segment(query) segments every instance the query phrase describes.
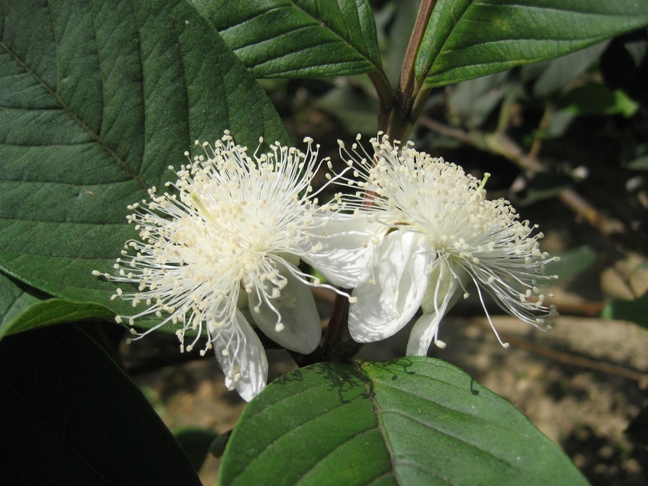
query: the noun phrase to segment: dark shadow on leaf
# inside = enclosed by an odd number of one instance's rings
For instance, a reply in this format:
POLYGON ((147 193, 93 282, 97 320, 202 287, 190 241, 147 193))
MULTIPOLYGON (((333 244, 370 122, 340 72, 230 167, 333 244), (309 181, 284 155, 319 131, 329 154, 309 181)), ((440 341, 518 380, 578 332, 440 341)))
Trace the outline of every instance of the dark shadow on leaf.
POLYGON ((324 362, 314 364, 304 368, 301 368, 278 378, 272 383, 283 385, 305 381, 305 373, 310 372, 322 376, 324 380, 328 385, 328 389, 337 393, 341 403, 348 403, 360 396, 368 398, 368 393, 357 394, 356 390, 360 387, 365 388, 364 382, 358 375, 356 370, 352 366, 333 363, 324 362))

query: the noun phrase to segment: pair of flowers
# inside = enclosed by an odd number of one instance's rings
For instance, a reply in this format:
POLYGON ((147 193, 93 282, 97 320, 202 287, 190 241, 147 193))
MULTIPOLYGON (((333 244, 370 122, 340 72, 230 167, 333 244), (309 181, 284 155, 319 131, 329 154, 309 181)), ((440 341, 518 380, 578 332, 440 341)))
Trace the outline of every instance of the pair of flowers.
POLYGON ((318 162, 318 151, 307 138, 307 153, 275 143, 268 154, 250 156, 228 133, 213 145, 203 144, 204 153, 176 171, 175 192, 158 195, 155 187, 149 190, 150 201, 134 204, 128 221, 135 223, 141 239, 129 241, 115 265, 116 275, 102 274, 113 281, 136 285, 137 291, 118 290, 114 297, 129 300, 135 308, 145 305, 141 311, 127 318, 132 326, 138 318, 156 317, 162 320, 144 335, 166 324, 176 326, 182 349, 191 350, 204 332, 209 337, 205 350, 213 348, 226 377, 226 385, 249 401, 265 387, 268 367, 264 349, 251 323, 283 347, 304 354, 312 353, 320 343, 321 324, 310 287, 350 288, 349 332, 357 342, 371 342, 387 338, 405 326, 421 307, 423 312, 412 329, 406 354, 425 355, 431 343, 445 346, 438 338, 439 323, 446 312, 461 296, 467 296, 467 285, 473 280, 483 304, 483 291, 492 295, 503 308, 527 322, 543 327, 556 311, 543 305, 544 295, 537 287, 549 256, 539 250, 537 241, 541 236, 526 222, 522 223, 506 200, 485 200, 484 182, 465 174, 460 167, 390 141, 383 133, 370 141, 374 152, 371 156, 354 143, 350 151, 339 143, 348 168, 330 181, 351 190, 351 194, 337 194, 333 200, 320 206, 311 184, 323 161, 318 162), (298 266, 302 260, 322 274, 331 285, 324 284, 298 266), (195 336, 185 345, 185 334, 195 336))

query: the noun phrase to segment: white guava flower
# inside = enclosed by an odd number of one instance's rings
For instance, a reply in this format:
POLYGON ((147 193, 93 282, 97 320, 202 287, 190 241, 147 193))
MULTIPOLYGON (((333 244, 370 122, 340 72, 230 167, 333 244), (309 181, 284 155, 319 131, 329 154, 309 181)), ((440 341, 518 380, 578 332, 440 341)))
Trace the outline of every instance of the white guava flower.
POLYGON ((155 186, 148 191, 151 199, 128 207, 135 212, 129 218, 139 232, 140 239, 127 242, 115 266, 118 275, 103 274, 107 279, 126 284, 134 284, 138 289, 119 288, 115 296, 132 302, 133 307, 146 306, 133 316, 117 316, 118 323, 125 318, 131 326, 138 318, 155 317, 162 320, 140 337, 168 323, 179 327, 177 333, 184 351, 185 333, 192 330, 196 337, 185 348, 191 351, 202 334, 208 335, 207 349, 213 348, 226 377, 226 385, 249 401, 266 386, 268 363, 262 344, 242 310, 246 311, 264 334, 283 347, 304 354, 312 353, 320 342, 321 324, 310 286, 321 286, 319 280, 297 268, 300 258, 309 262, 334 285, 352 287, 369 259, 370 224, 357 217, 339 215, 335 203, 318 207, 316 200, 311 200, 311 183, 318 166, 316 149, 309 138, 307 154, 275 143, 268 154, 247 156, 247 148, 235 144, 228 131, 214 146, 202 144, 205 154, 196 157, 177 171, 178 182, 169 185, 177 190, 158 196, 155 186))
MULTIPOLYGON (((375 154, 370 156, 354 143, 349 152, 340 141, 342 155, 353 174, 353 178, 339 176, 341 183, 358 191, 354 195, 338 196, 338 203, 364 217, 370 215, 375 222, 383 224, 389 231, 373 253, 371 261, 352 294, 357 302, 350 306, 349 331, 356 342, 371 342, 385 339, 403 328, 421 307, 423 312, 411 331, 406 355, 426 355, 431 342, 442 348, 446 345, 438 337, 439 325, 444 315, 461 296, 467 297, 469 283, 473 281, 485 311, 483 292, 489 293, 504 310, 526 322, 541 328, 551 326, 550 318, 557 314, 554 306, 544 306, 545 294, 538 289, 539 283, 555 277, 544 275, 544 265, 553 259, 539 249, 538 239, 542 237, 527 221, 522 222, 507 200, 486 200, 484 186, 488 175, 481 181, 467 174, 458 166, 413 149, 410 143, 402 148, 397 141, 392 145, 387 136, 381 133, 371 141, 375 154)), ((486 311, 495 334, 499 337, 486 311)))

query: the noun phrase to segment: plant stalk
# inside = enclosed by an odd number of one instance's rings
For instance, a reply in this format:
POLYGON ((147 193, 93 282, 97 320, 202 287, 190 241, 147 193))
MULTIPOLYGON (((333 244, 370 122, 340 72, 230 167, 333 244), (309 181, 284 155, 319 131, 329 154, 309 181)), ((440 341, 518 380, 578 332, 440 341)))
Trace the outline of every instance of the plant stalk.
POLYGON ((406 51, 401 71, 398 88, 396 92, 394 108, 390 118, 387 133, 393 139, 402 141, 407 139, 414 123, 412 116, 413 99, 417 98, 419 87, 416 78, 415 66, 417 55, 430 19, 436 0, 421 0, 416 20, 406 51))

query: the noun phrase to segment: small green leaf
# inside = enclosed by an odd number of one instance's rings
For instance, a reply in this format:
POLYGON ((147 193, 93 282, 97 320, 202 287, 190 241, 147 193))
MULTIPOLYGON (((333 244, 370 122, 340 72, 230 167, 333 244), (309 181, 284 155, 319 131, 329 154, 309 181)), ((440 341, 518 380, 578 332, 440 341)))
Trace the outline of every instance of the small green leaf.
MULTIPOLYGON (((167 166, 185 163, 184 151, 192 149, 194 140, 214 141, 230 128, 237 142, 255 148, 260 137, 290 145, 290 138, 269 99, 209 23, 202 18, 187 0, 132 2, 124 0, 101 0, 94 2, 49 2, 27 0, 5 3, 0 9, 0 190, 0 267, 8 274, 52 296, 71 301, 98 303, 120 314, 133 312, 131 307, 120 299, 110 301, 116 286, 90 274, 94 269, 109 273, 126 240, 137 236, 133 227, 126 224, 127 206, 147 196, 147 187, 163 188, 166 181, 176 178, 167 166)), ((98 305, 96 317, 105 317, 105 309, 98 305)))
POLYGON ((558 261, 552 261, 546 265, 546 273, 549 275, 557 275, 560 279, 571 277, 581 273, 593 265, 597 259, 597 254, 588 244, 567 250, 552 252, 552 256, 560 257, 558 261))
POLYGON ((516 66, 559 57, 648 24, 648 2, 638 2, 634 0, 619 0, 612 2, 602 2, 598 0, 519 0, 513 3, 500 0, 438 0, 435 6, 416 60, 416 79, 430 87, 446 85, 509 69, 516 66))
POLYGON ((8 337, 0 343, 0 396, 0 414, 3 418, 0 440, 0 484, 92 485, 97 484, 164 484, 201 485, 186 456, 139 390, 98 344, 74 326, 56 326, 8 337))
POLYGON ((425 485, 444 484, 545 484, 588 484, 563 452, 532 425, 527 418, 509 403, 476 383, 459 369, 442 361, 429 358, 410 357, 388 362, 358 362, 356 366, 322 363, 297 370, 273 382, 248 405, 230 438, 221 465, 219 483, 224 486, 235 484, 301 485, 336 484, 425 485))
POLYGON ((263 0, 239 2, 227 0, 190 0, 204 17, 209 19, 231 49, 256 77, 294 77, 333 76, 365 73, 380 68, 381 63, 377 42, 376 28, 371 6, 368 0, 360 0, 340 2, 335 0, 263 0))
POLYGON ((596 84, 589 85, 576 88, 568 92, 560 101, 562 109, 576 116, 593 115, 609 115, 620 114, 626 117, 631 117, 638 110, 639 106, 636 102, 631 99, 621 90, 611 91, 604 85, 596 84))
POLYGON ((606 305, 601 312, 601 317, 608 319, 615 319, 632 321, 645 328, 648 328, 648 291, 634 301, 622 300, 614 300, 606 305))

